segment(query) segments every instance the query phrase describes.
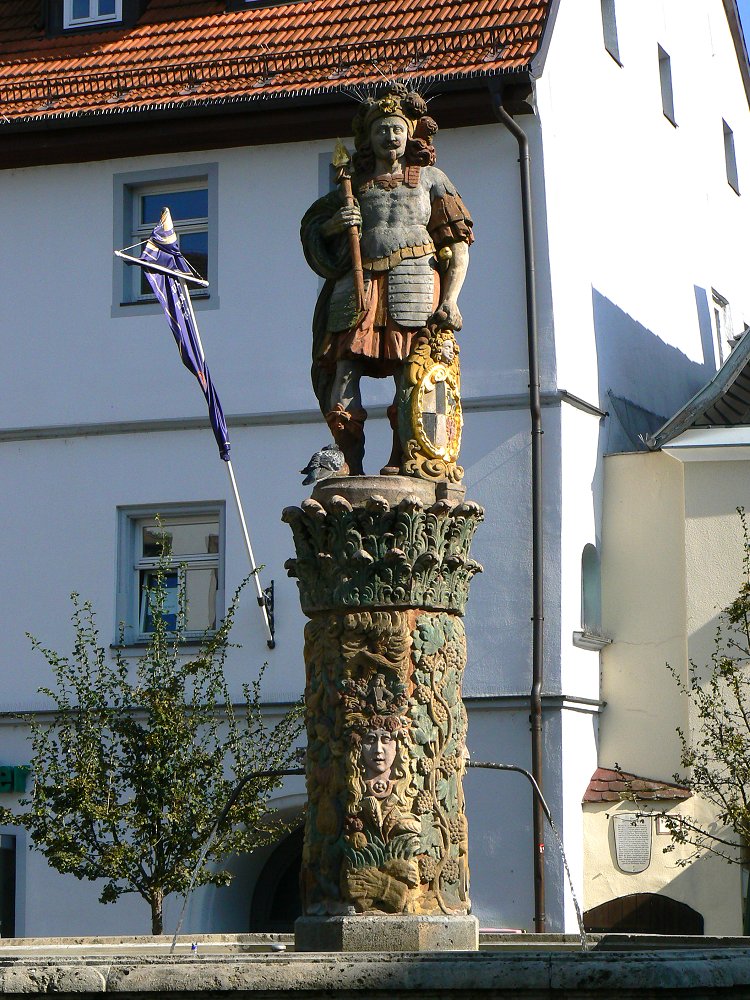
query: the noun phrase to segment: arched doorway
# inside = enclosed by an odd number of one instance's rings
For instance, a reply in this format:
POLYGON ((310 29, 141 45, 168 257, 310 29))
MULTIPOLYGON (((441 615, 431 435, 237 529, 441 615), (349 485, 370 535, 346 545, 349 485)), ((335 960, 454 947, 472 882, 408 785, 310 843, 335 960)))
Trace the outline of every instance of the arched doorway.
POLYGON ((704 918, 700 913, 686 904, 664 895, 653 893, 637 893, 615 898, 584 912, 584 923, 586 931, 594 933, 600 932, 687 935, 702 935, 704 931, 704 918))
POLYGON ((294 928, 294 921, 302 914, 299 886, 299 880, 302 855, 304 827, 300 827, 281 841, 269 857, 257 879, 251 902, 249 928, 251 932, 292 933, 294 928))

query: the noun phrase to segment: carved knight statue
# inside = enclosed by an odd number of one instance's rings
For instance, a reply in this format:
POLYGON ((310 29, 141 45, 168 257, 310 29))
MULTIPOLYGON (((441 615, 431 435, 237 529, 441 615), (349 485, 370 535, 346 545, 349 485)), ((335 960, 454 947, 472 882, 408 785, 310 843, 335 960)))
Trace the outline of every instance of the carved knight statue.
POLYGON ((396 396, 388 414, 394 433, 393 451, 382 474, 405 472, 436 478, 461 478, 453 473, 460 435, 460 409, 457 347, 453 335, 462 325, 457 299, 468 268, 468 249, 473 239, 471 219, 450 179, 436 167, 432 138, 438 129, 420 95, 393 85, 382 98, 364 101, 352 124, 356 147, 351 178, 344 162, 338 175, 342 186, 315 202, 302 219, 301 235, 307 262, 326 280, 314 313, 312 381, 319 404, 351 475, 363 474, 365 412, 360 393, 360 377, 396 377, 396 396), (418 391, 432 399, 423 405, 428 417, 417 416, 417 432, 410 429, 411 395, 418 391), (408 464, 404 458, 411 438, 423 439, 422 460, 408 464), (405 384, 405 371, 411 365, 411 388, 405 384))

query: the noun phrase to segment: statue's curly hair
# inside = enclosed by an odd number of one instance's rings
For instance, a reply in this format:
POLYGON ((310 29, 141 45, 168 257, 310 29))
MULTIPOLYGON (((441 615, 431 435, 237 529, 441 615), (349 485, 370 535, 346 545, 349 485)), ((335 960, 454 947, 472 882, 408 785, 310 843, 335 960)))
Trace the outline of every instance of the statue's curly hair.
POLYGON ((438 130, 437 124, 427 113, 427 104, 419 93, 407 90, 403 84, 392 84, 381 98, 369 97, 363 102, 353 121, 353 131, 356 149, 353 158, 354 173, 361 177, 369 176, 374 172, 375 160, 370 140, 370 129, 375 120, 390 113, 395 113, 411 122, 410 137, 407 141, 405 159, 407 165, 420 166, 432 166, 436 161, 436 153, 431 141, 438 130))

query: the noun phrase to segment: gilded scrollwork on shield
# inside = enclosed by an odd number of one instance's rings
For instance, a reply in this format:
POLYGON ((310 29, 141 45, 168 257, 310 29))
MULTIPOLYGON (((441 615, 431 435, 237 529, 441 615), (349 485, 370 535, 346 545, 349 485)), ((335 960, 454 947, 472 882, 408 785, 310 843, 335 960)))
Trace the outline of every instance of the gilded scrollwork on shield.
POLYGON ((404 456, 400 473, 434 481, 460 482, 464 471, 457 463, 460 448, 463 419, 461 400, 459 346, 451 330, 432 328, 427 338, 418 339, 401 374, 398 396, 398 425, 404 456))

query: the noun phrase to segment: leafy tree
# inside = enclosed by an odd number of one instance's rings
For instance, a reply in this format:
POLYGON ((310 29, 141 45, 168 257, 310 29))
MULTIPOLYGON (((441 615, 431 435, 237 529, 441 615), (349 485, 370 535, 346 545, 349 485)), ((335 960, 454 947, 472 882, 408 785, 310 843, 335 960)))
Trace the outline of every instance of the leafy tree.
MULTIPOLYGON (((150 905, 152 934, 163 933, 163 900, 172 893, 185 893, 216 820, 240 780, 254 772, 289 768, 293 754, 292 745, 300 729, 300 706, 291 709, 272 727, 261 713, 261 678, 243 688, 245 704, 235 713, 223 672, 241 588, 236 592, 224 620, 216 632, 205 636, 197 652, 185 648, 186 602, 181 585, 176 627, 168 629, 166 576, 170 555, 163 551, 149 598, 153 629, 144 652, 133 668, 118 650, 112 659, 101 645, 92 605, 72 594, 75 641, 71 657, 58 654, 30 636, 34 648, 43 654, 53 671, 56 685, 39 689, 56 704, 51 721, 31 719, 33 786, 16 815, 5 809, 1 820, 26 827, 33 847, 43 853, 54 870, 88 880, 105 880, 99 901, 109 904, 125 893, 138 893, 150 905)), ((246 852, 273 841, 287 828, 267 812, 269 795, 281 785, 281 777, 260 777, 249 780, 228 812, 196 876, 195 884, 228 885, 231 873, 208 866, 232 853, 246 852)))
MULTIPOLYGON (((743 581, 736 597, 720 614, 710 663, 703 668, 690 660, 687 681, 683 680, 674 668, 669 667, 681 691, 690 701, 695 723, 687 733, 681 728, 677 729, 681 747, 681 766, 688 771, 688 777, 676 774, 674 779, 685 784, 714 807, 715 819, 708 824, 677 817, 666 817, 673 843, 666 851, 679 844, 694 848, 693 852, 676 863, 685 866, 706 851, 730 863, 745 864, 750 837, 750 541, 744 509, 738 508, 743 530, 743 581)), ((746 911, 744 930, 748 932, 748 915, 746 911)))

